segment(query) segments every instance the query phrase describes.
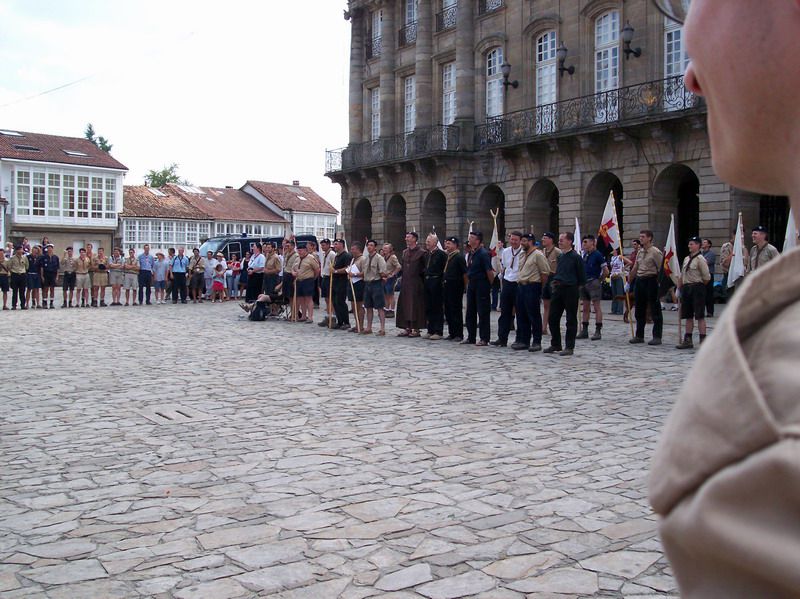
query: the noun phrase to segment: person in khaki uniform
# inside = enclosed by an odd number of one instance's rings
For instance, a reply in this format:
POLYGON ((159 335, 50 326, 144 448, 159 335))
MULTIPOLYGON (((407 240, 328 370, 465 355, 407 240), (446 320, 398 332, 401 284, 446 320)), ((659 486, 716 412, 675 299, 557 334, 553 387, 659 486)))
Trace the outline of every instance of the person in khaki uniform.
POLYGON ((77 259, 74 255, 74 251, 72 247, 67 247, 60 262, 62 270, 62 308, 67 308, 72 307, 73 298, 76 285, 76 265, 77 259))
POLYGON ((79 255, 75 265, 76 281, 76 289, 78 293, 75 306, 78 306, 79 299, 81 307, 90 307, 89 296, 91 285, 90 273, 92 261, 88 256, 85 248, 80 248, 79 255))
POLYGON ((124 260, 122 269, 124 274, 123 285, 125 292, 125 301, 124 305, 128 306, 131 302, 133 306, 137 306, 138 276, 140 268, 135 249, 136 248, 130 247, 128 257, 124 260))
POLYGON ((694 319, 698 321, 699 339, 699 344, 703 343, 707 333, 705 315, 707 285, 711 279, 710 271, 707 263, 701 252, 701 238, 693 237, 688 241, 689 255, 684 258, 678 286, 681 296, 681 308, 680 319, 686 319, 686 327, 683 341, 675 347, 679 349, 689 349, 694 348, 692 338, 694 319))
POLYGON ((658 295, 658 275, 663 266, 664 257, 662 252, 653 245, 653 232, 649 230, 641 230, 639 237, 641 248, 637 254, 636 261, 632 269, 630 279, 635 281, 635 289, 634 293, 635 305, 636 330, 635 335, 629 342, 633 344, 644 343, 645 328, 649 306, 653 321, 653 336, 648 345, 661 345, 662 341, 663 319, 658 295))
MULTIPOLYGON (((758 268, 744 279, 699 353, 668 419, 655 453, 650 476, 649 494, 652 507, 660 517, 660 536, 683 598, 759 599, 800 596, 800 367, 800 249, 796 248, 758 268)), ((719 177, 731 186, 766 195, 789 195, 796 220, 800 212, 800 103, 800 70, 796 69, 800 48, 800 3, 780 0, 720 2, 692 0, 683 31, 691 61, 684 80, 688 92, 706 96, 712 163, 719 177)))
POLYGON ((10 277, 11 273, 5 253, 4 249, 0 248, 0 289, 3 295, 3 310, 8 310, 7 302, 8 296, 8 292, 10 288, 10 277))
POLYGON ((516 300, 516 324, 518 339, 510 346, 514 350, 527 350, 531 352, 541 351, 542 331, 542 317, 540 309, 542 290, 550 275, 550 265, 545 255, 535 247, 535 236, 530 233, 525 233, 521 240, 523 252, 520 261, 518 276, 518 292, 516 300))
POLYGON ((768 242, 768 231, 765 226, 759 225, 752 230, 752 239, 754 244, 751 249, 748 262, 749 270, 751 272, 763 266, 780 255, 778 249, 768 242))
POLYGON ((19 305, 22 310, 28 309, 25 301, 27 278, 27 273, 29 266, 29 259, 23 254, 23 245, 17 245, 15 249, 14 255, 9 259, 7 264, 10 275, 10 281, 12 292, 12 310, 16 310, 17 301, 19 298, 19 305))
POLYGON ((93 285, 97 288, 95 294, 100 307, 106 307, 105 296, 105 292, 106 288, 109 284, 109 258, 105 254, 104 248, 100 247, 92 262, 92 266, 94 271, 93 285))
POLYGON ((385 258, 377 251, 377 242, 371 239, 367 243, 367 253, 364 259, 364 269, 363 273, 364 285, 364 306, 366 313, 365 327, 361 334, 372 334, 373 312, 377 310, 380 326, 377 336, 385 336, 385 320, 383 284, 388 273, 385 258))
MULTIPOLYGON (((553 276, 556 271, 558 258, 562 253, 560 249, 556 246, 557 238, 555 234, 551 232, 545 232, 541 237, 542 252, 547 260, 549 267, 549 277, 553 276)), ((548 278, 547 283, 543 285, 542 292, 542 302, 543 306, 542 321, 543 334, 547 335, 550 305, 552 294, 552 281, 548 278)))
POLYGON ((313 295, 317 277, 319 273, 319 263, 314 255, 309 253, 307 245, 301 242, 297 247, 297 259, 293 263, 293 270, 291 274, 296 281, 296 288, 297 292, 296 303, 297 312, 296 317, 298 322, 313 323, 313 295))
POLYGON ((395 315, 395 290, 398 278, 402 270, 402 266, 394 251, 392 244, 387 243, 383 245, 381 252, 387 264, 388 275, 384 283, 384 300, 385 306, 384 310, 387 318, 393 318, 395 315))

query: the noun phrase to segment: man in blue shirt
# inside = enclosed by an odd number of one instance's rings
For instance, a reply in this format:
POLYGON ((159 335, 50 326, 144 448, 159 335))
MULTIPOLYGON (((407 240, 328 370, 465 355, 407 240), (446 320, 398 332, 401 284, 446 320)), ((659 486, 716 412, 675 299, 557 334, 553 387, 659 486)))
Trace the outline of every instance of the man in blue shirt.
POLYGON ((590 306, 594 306, 596 329, 590 340, 600 340, 603 320, 601 304, 602 294, 602 283, 608 275, 608 268, 604 256, 596 248, 596 238, 591 235, 587 235, 582 238, 583 257, 586 280, 586 284, 579 290, 582 300, 582 325, 581 330, 577 337, 579 339, 589 339, 590 306))
POLYGON ((469 233, 469 245, 471 251, 467 258, 467 271, 468 283, 466 292, 467 298, 466 318, 467 338, 460 343, 464 344, 474 344, 481 347, 488 345, 490 339, 491 287, 495 274, 492 268, 490 255, 483 245, 483 234, 477 230, 469 233), (478 323, 480 328, 480 339, 477 341, 478 323))
POLYGON ((179 247, 177 256, 172 257, 169 268, 169 274, 172 278, 172 303, 177 304, 179 293, 182 305, 187 303, 186 275, 189 263, 189 259, 185 255, 185 248, 179 247))
POLYGON ((151 289, 153 277, 153 269, 155 264, 155 260, 154 256, 150 254, 150 247, 148 243, 143 246, 143 253, 138 256, 139 265, 138 282, 139 286, 138 297, 139 304, 142 305, 145 294, 146 287, 146 304, 151 306, 151 289))

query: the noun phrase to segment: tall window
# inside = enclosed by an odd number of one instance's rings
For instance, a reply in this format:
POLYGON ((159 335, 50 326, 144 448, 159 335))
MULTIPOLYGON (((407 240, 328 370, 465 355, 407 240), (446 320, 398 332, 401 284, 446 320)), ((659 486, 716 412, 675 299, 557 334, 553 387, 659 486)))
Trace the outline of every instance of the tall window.
POLYGON ((31 180, 29 171, 17 171, 17 177, 16 200, 18 214, 26 216, 30 215, 31 194, 31 180))
MULTIPOLYGON (((689 63, 689 59, 683 39, 681 26, 676 22, 665 18, 665 66, 664 73, 666 78, 674 78, 682 75, 689 63)), ((686 108, 687 100, 683 79, 669 80, 665 82, 664 99, 664 109, 670 111, 686 108)))
POLYGON ((48 210, 47 215, 50 217, 59 217, 61 214, 61 175, 57 173, 48 173, 48 210))
POLYGON ((33 185, 32 190, 33 204, 32 216, 45 216, 45 173, 41 172, 33 172, 33 185))
POLYGON ((451 62, 443 65, 442 70, 442 125, 452 125, 455 119, 456 111, 456 92, 455 69, 455 64, 451 62))
POLYGON ((536 104, 539 108, 537 112, 537 121, 536 128, 538 134, 555 131, 555 108, 554 104, 557 100, 556 36, 556 31, 550 30, 538 37, 536 45, 536 104))
POLYGON ((416 99, 415 78, 413 75, 404 78, 404 133, 407 135, 413 132, 416 126, 416 99))
POLYGON ((78 218, 89 218, 89 176, 78 176, 78 201, 77 214, 78 218))
POLYGON ((405 5, 405 25, 409 25, 416 22, 417 20, 418 0, 406 0, 405 5))
POLYGON ((376 10, 371 13, 369 36, 369 40, 367 48, 367 58, 374 58, 381 55, 382 43, 381 39, 382 33, 382 10, 376 10))
POLYGON ((66 217, 71 218, 75 216, 76 202, 75 179, 75 175, 67 175, 66 173, 63 177, 63 215, 66 217))
POLYGON ((598 95, 596 101, 595 118, 596 122, 607 122, 618 119, 618 106, 616 93, 607 93, 617 89, 619 85, 619 49, 620 21, 619 12, 615 10, 605 13, 596 19, 595 26, 595 91, 598 95))
POLYGON ((486 114, 487 118, 493 118, 502 115, 503 111, 503 91, 501 67, 503 60, 503 51, 500 46, 489 51, 486 56, 486 114))
POLYGON ((377 87, 370 89, 371 125, 371 135, 370 140, 375 141, 380 138, 380 88, 377 87))

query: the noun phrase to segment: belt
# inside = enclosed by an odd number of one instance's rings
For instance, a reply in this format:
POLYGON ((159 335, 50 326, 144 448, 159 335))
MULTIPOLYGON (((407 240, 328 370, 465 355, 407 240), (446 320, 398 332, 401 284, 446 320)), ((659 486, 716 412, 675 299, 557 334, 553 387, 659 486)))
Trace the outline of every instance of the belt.
POLYGON ((538 281, 522 282, 521 281, 517 283, 521 286, 523 286, 537 284, 541 284, 541 281, 538 281))
POLYGON ((518 284, 518 281, 511 281, 507 279, 503 278, 503 282, 506 284, 509 284, 514 285, 518 284))
POLYGON ((427 275, 424 275, 426 279, 439 278, 443 277, 441 276, 443 275, 431 275, 425 274, 427 275))

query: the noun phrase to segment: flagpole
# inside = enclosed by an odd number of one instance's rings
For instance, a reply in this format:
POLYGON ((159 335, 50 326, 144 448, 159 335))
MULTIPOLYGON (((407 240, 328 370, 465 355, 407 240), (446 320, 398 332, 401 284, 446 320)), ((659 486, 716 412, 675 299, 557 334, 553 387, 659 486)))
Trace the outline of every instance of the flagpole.
POLYGON ((623 266, 622 270, 624 287, 623 287, 631 332, 631 338, 635 337, 633 318, 630 301, 629 292, 625 290, 625 287, 630 288, 628 277, 625 270, 623 244, 623 236, 616 209, 616 201, 612 202, 614 218, 618 228, 619 248, 619 253, 622 260, 623 266))
POLYGON ((327 306, 328 310, 328 328, 332 329, 333 310, 332 303, 333 271, 333 259, 331 261, 329 269, 330 273, 329 278, 328 304, 327 306))

